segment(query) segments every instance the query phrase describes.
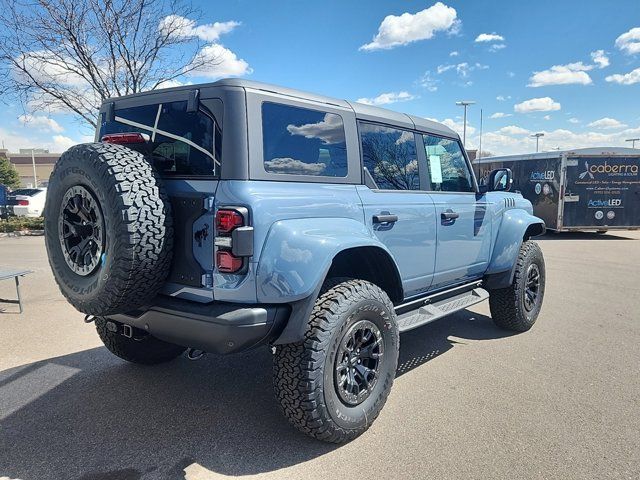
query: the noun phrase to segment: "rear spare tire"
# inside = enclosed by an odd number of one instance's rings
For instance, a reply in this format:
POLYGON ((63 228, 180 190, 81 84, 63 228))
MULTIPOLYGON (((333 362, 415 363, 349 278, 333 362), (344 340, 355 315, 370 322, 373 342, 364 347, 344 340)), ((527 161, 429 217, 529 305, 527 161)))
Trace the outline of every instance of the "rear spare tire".
POLYGON ((62 293, 75 308, 84 313, 99 316, 110 315, 129 311, 145 305, 158 293, 169 272, 173 233, 170 205, 160 179, 151 164, 140 153, 120 145, 101 143, 76 145, 63 154, 52 172, 47 192, 45 220, 45 239, 49 262, 62 293))

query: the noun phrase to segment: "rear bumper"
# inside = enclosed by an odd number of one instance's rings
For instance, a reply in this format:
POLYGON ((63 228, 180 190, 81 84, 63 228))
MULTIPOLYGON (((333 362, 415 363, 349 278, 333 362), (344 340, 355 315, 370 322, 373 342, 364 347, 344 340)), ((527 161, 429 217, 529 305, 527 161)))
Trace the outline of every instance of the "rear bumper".
POLYGON ((30 207, 22 206, 13 206, 13 214, 17 216, 23 217, 36 218, 40 216, 41 214, 40 210, 31 209, 30 207))
POLYGON ((290 310, 289 305, 247 305, 227 303, 217 303, 203 304, 162 296, 158 296, 149 309, 109 316, 110 319, 141 329, 162 340, 212 353, 225 354, 243 351, 259 345, 266 344, 275 339, 279 334, 289 318, 290 310))

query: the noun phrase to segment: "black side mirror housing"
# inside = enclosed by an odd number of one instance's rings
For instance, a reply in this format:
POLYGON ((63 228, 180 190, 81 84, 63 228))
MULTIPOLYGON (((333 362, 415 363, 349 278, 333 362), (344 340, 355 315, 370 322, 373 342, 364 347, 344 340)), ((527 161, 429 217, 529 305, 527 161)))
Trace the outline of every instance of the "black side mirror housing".
POLYGON ((483 194, 490 191, 510 191, 513 181, 513 175, 511 169, 507 168, 500 168, 492 171, 487 178, 487 183, 479 188, 483 194))

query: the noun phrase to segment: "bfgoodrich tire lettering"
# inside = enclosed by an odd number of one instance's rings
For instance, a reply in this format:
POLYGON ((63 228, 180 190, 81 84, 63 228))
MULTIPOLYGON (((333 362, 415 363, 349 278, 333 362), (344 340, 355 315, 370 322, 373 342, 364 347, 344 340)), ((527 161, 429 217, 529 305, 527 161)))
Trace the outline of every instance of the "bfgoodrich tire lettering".
POLYGON ((326 285, 316 303, 309 321, 305 338, 302 342, 277 346, 274 358, 274 387, 284 414, 297 429, 315 438, 329 442, 340 443, 351 440, 365 431, 377 417, 385 403, 393 383, 398 360, 399 336, 393 305, 385 292, 375 285, 361 280, 340 279, 326 285), (375 384, 364 400, 354 405, 344 401, 339 394, 335 379, 336 359, 345 335, 356 323, 366 324, 363 320, 373 323, 380 333, 384 344, 375 384))
POLYGON ((514 278, 511 286, 503 289, 491 290, 489 299, 491 315, 495 324, 503 328, 515 331, 522 332, 529 330, 534 324, 539 314, 543 300, 545 288, 545 265, 543 255, 537 243, 533 241, 526 241, 522 243, 516 263, 514 278))
POLYGON ((159 291, 169 272, 173 233, 170 207, 159 178, 148 161, 139 153, 120 145, 94 143, 74 146, 63 154, 52 172, 47 195, 45 219, 45 240, 50 265, 62 293, 75 308, 84 313, 101 316, 130 311, 148 303, 159 291), (78 185, 91 194, 99 209, 104 231, 100 262, 88 272, 76 273, 65 258, 63 236, 69 232, 62 231, 60 218, 64 212, 63 199, 66 193, 78 185))

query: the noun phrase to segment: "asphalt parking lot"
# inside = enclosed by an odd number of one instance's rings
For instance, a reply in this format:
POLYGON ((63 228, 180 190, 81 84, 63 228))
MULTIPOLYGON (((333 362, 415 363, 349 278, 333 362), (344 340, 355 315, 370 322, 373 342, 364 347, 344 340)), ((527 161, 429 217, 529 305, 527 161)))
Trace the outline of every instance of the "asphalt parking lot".
MULTIPOLYGON (((322 444, 299 434, 281 417, 272 393, 270 355, 268 348, 228 357, 207 356, 197 363, 182 358, 163 366, 141 367, 124 363, 102 347, 92 325, 86 325, 60 295, 48 267, 42 237, 0 238, 0 265, 28 267, 36 272, 23 280, 25 314, 16 315, 17 307, 9 304, 0 316, 0 478, 29 480, 62 479, 107 480, 228 478, 238 476, 285 479, 324 478, 553 478, 571 479, 640 478, 640 231, 602 235, 584 234, 545 235, 540 241, 547 263, 547 289, 543 311, 532 331, 514 336, 493 326, 486 304, 401 335, 400 363, 396 381, 384 411, 370 430, 352 443, 341 446, 322 444)), ((1 282, 0 298, 14 296, 13 283, 1 282)))

